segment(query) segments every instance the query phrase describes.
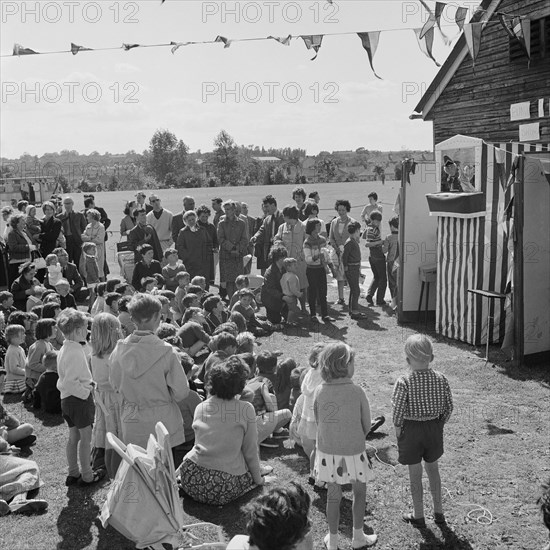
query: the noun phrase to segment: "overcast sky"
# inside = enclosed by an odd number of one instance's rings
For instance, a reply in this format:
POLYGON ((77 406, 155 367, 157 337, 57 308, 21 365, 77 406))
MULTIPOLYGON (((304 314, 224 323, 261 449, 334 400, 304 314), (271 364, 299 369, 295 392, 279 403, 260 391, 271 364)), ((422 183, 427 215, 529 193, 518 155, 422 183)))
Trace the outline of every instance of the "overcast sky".
MULTIPOLYGON (((223 44, 189 45, 172 54, 169 47, 51 55, 1 58, 2 93, 0 130, 1 156, 12 158, 26 152, 37 155, 70 148, 86 154, 93 151, 117 153, 145 150, 156 128, 170 129, 193 150, 211 150, 214 138, 223 127, 239 144, 306 148, 310 155, 322 150, 367 149, 432 148, 432 123, 408 120, 423 91, 437 73, 437 67, 419 50, 412 30, 382 33, 373 65, 383 81, 374 77, 358 36, 326 36, 315 62, 301 39, 294 39, 288 47, 271 40, 258 42, 237 42, 225 49, 223 44)), ((70 49, 70 42, 90 48, 120 47, 122 43, 151 44, 211 40, 218 36, 241 38, 366 31, 421 27, 428 16, 418 2, 388 0, 340 1, 331 6, 326 0, 235 2, 199 2, 183 0, 124 2, 2 2, 1 54, 11 54, 14 42, 40 52, 70 49)), ((460 2, 446 9, 443 19, 444 31, 453 38, 459 30, 453 23, 456 6, 475 7, 474 3, 460 2)), ((436 33, 435 56, 442 63, 451 50, 436 33)))

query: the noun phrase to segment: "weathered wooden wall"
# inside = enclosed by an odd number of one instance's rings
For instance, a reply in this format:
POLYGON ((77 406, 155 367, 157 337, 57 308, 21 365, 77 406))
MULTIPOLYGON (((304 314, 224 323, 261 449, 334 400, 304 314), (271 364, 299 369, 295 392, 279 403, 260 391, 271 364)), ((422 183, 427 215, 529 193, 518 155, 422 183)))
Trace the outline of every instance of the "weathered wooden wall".
MULTIPOLYGON (((540 143, 550 143, 550 118, 548 114, 550 95, 550 44, 546 44, 546 56, 541 59, 533 59, 529 68, 526 55, 521 61, 509 62, 509 38, 500 23, 497 16, 493 15, 483 32, 480 51, 474 68, 469 53, 425 119, 434 121, 434 145, 457 134, 481 138, 490 143, 519 142, 519 123, 540 122, 540 143), (531 120, 510 121, 510 104, 531 100, 531 120), (543 97, 545 101, 545 118, 538 118, 538 101, 543 97)), ((518 15, 528 15, 533 19, 547 16, 547 25, 550 25, 550 0, 526 0, 522 1, 504 0, 497 11, 518 15)))

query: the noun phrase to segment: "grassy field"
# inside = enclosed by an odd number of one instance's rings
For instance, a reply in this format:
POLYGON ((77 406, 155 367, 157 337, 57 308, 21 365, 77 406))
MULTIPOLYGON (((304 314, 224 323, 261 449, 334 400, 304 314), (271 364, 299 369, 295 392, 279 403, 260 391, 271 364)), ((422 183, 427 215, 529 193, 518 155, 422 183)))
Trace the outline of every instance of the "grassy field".
MULTIPOLYGON (((364 388, 369 398, 373 415, 385 414, 388 423, 368 442, 375 459, 376 478, 367 489, 366 525, 380 536, 376 548, 387 550, 534 550, 543 546, 548 537, 535 503, 543 480, 550 477, 550 453, 548 435, 550 412, 550 370, 547 365, 534 368, 511 368, 496 348, 491 350, 492 363, 484 365, 484 350, 442 338, 432 333, 436 357, 434 366, 449 378, 455 400, 455 411, 445 431, 446 450, 441 462, 445 510, 450 526, 442 530, 431 521, 431 505, 429 491, 424 495, 429 529, 418 531, 400 521, 401 513, 409 509, 411 503, 406 469, 398 464, 395 435, 391 423, 391 390, 396 379, 404 370, 403 345, 409 335, 424 329, 422 325, 398 326, 390 310, 370 307, 367 319, 355 322, 346 317, 340 306, 332 305, 330 313, 336 320, 334 324, 314 328, 307 323, 292 332, 278 333, 260 340, 260 349, 282 350, 303 364, 310 346, 317 341, 343 340, 357 350, 355 381, 364 388)), ((39 464, 45 485, 39 492, 49 503, 49 511, 39 516, 8 516, 1 519, 0 548, 33 550, 128 549, 135 547, 112 529, 103 530, 97 519, 109 487, 107 482, 90 489, 68 488, 63 485, 66 473, 64 448, 68 432, 60 418, 40 414, 8 399, 7 408, 22 420, 35 424, 38 439, 32 457, 39 464)), ((369 190, 378 191, 387 212, 392 208, 398 184, 390 182, 384 187, 376 183, 318 185, 325 220, 332 214, 328 211, 337 197, 348 198, 355 206, 352 215, 358 216, 369 190)), ((257 491, 226 507, 207 507, 183 500, 188 522, 209 521, 222 525, 227 538, 244 531, 244 523, 240 509, 257 491)), ((262 450, 261 458, 273 466, 277 481, 284 484, 296 479, 305 485, 308 473, 307 460, 301 451, 281 445, 277 450, 262 450)), ((259 212, 259 199, 267 192, 272 192, 283 206, 289 199, 291 188, 270 187, 223 190, 198 190, 194 193, 198 204, 211 198, 215 192, 248 201, 253 215, 259 212)), ((322 539, 327 530, 325 514, 326 492, 306 486, 312 498, 311 516, 316 550, 322 548, 322 539)), ((346 491, 342 509, 340 549, 351 549, 351 493, 346 491)), ((97 204, 107 209, 117 228, 119 219, 113 214, 122 205, 123 193, 106 193, 96 195, 97 204)), ((160 191, 165 206, 177 212, 181 205, 181 191, 160 191)), ((331 287, 328 299, 335 303, 335 290, 331 287)))

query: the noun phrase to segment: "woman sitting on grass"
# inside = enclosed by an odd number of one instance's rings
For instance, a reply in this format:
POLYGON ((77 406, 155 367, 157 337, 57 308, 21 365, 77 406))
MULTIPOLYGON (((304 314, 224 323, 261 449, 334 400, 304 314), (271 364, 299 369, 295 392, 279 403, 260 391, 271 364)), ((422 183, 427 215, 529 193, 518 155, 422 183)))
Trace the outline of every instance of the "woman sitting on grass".
POLYGON ((260 472, 260 463, 258 449, 258 435, 255 412, 252 404, 238 399, 248 381, 249 369, 239 357, 233 356, 226 361, 211 368, 207 383, 209 398, 197 406, 194 416, 193 427, 195 434, 195 446, 185 457, 177 472, 183 490, 192 498, 201 503, 219 506, 227 504, 238 498, 256 486, 264 484, 264 479, 260 472))

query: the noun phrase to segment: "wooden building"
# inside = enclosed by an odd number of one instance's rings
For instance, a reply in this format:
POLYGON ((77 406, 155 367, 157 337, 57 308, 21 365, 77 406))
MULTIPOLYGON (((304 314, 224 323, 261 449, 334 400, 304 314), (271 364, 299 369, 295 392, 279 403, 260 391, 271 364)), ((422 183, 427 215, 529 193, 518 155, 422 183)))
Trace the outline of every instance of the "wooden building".
POLYGON ((416 107, 414 117, 433 122, 434 145, 458 134, 479 138, 491 143, 498 143, 526 141, 544 144, 550 143, 550 0, 483 0, 480 7, 485 11, 474 15, 472 21, 479 21, 489 17, 482 33, 480 50, 474 66, 468 50, 464 34, 460 36, 451 53, 416 107), (496 12, 529 17, 531 32, 531 57, 530 62, 516 40, 507 35, 496 12), (540 139, 521 140, 519 133, 519 124, 540 122, 540 139), (525 120, 511 120, 511 105, 529 102, 529 118, 524 112, 525 120), (544 116, 539 118, 539 99, 543 99, 544 116))

